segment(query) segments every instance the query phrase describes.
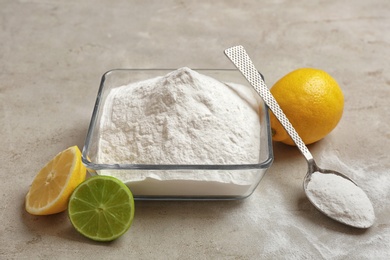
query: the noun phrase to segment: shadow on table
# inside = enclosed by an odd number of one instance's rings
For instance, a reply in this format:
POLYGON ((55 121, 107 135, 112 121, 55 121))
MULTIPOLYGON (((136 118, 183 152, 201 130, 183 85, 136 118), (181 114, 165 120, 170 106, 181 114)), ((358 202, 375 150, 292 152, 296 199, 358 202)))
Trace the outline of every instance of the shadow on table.
POLYGON ((60 213, 44 216, 37 216, 29 214, 25 209, 24 202, 20 207, 22 221, 29 231, 33 236, 33 238, 26 242, 27 246, 38 243, 43 240, 44 237, 58 237, 67 240, 85 243, 105 245, 110 245, 110 243, 101 243, 93 241, 84 237, 77 232, 73 227, 69 219, 66 211, 60 213))

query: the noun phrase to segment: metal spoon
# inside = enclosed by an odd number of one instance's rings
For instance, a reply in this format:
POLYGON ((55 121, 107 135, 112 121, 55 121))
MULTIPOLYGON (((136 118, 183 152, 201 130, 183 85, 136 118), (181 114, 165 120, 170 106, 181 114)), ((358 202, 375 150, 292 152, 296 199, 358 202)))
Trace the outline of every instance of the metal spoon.
MULTIPOLYGON (((345 175, 333 170, 323 169, 318 167, 312 155, 282 110, 263 80, 260 73, 257 71, 250 58, 242 46, 235 46, 225 50, 225 54, 233 63, 249 82, 256 91, 262 98, 269 108, 274 114, 294 141, 298 148, 305 158, 308 164, 308 170, 303 182, 303 187, 307 197, 314 206, 323 213, 333 219, 347 225, 362 228, 367 228, 373 224, 374 217, 367 223, 362 224, 358 222, 345 221, 343 218, 335 216, 331 214, 320 206, 308 191, 307 187, 312 178, 313 173, 317 172, 327 174, 333 174, 341 177, 353 183, 359 189, 356 183, 345 175)), ((372 206, 367 196, 367 202, 372 206)))

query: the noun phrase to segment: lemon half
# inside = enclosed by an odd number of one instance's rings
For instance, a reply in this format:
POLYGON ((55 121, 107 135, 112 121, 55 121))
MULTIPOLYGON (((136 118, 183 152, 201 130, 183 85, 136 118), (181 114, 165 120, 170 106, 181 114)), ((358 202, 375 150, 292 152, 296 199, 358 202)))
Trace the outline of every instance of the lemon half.
POLYGON ((81 152, 77 146, 73 146, 59 153, 49 162, 45 165, 35 177, 26 196, 25 207, 30 214, 37 215, 47 215, 61 212, 67 209, 69 199, 73 191, 81 182, 85 180, 86 174, 86 169, 81 160, 81 152))

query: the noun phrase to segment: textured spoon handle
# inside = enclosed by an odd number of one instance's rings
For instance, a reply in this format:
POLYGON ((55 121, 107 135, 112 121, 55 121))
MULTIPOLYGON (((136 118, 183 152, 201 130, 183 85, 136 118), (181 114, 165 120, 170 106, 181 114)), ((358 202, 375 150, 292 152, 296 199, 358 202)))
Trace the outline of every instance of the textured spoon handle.
POLYGON ((288 133, 308 162, 314 158, 288 119, 271 93, 250 59, 243 46, 235 46, 225 50, 226 55, 233 63, 249 82, 264 101, 288 133))

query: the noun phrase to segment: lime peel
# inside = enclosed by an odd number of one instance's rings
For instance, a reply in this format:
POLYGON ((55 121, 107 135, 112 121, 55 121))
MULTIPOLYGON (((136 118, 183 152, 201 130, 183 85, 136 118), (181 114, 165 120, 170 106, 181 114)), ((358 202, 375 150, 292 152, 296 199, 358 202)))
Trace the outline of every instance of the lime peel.
POLYGON ((78 232, 86 237, 96 241, 111 241, 118 238, 128 231, 132 223, 134 216, 134 199, 132 194, 128 187, 121 181, 111 176, 94 176, 81 183, 74 191, 69 201, 68 210, 69 217, 72 224, 78 232))

